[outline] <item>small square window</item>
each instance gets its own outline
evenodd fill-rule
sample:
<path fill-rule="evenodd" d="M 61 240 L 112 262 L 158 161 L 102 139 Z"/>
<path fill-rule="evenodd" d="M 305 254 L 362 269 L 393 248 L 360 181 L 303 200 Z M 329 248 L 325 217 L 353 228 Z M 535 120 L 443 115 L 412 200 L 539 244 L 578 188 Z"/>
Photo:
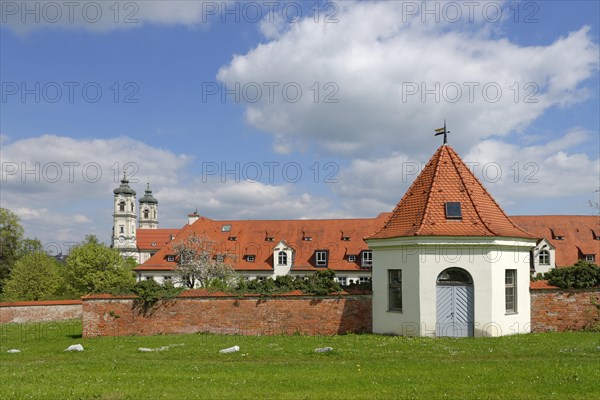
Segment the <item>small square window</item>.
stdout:
<path fill-rule="evenodd" d="M 231 225 L 227 224 L 228 225 L 223 225 L 221 229 L 222 232 L 229 232 L 231 229 Z"/>
<path fill-rule="evenodd" d="M 586 254 L 585 256 L 584 254 L 585 261 L 591 262 L 595 262 L 595 255 L 593 254 Z"/>
<path fill-rule="evenodd" d="M 174 262 L 175 260 L 175 256 L 173 255 L 167 255 L 167 261 L 170 262 Z"/>
<path fill-rule="evenodd" d="M 356 255 L 348 255 L 348 261 L 353 262 L 357 261 L 356 260 Z"/>
<path fill-rule="evenodd" d="M 461 204 L 460 202 L 446 202 L 445 204 L 446 214 L 446 218 L 449 219 L 462 219 L 462 215 Z"/>
<path fill-rule="evenodd" d="M 255 255 L 247 255 L 246 258 L 247 262 L 255 262 Z"/>

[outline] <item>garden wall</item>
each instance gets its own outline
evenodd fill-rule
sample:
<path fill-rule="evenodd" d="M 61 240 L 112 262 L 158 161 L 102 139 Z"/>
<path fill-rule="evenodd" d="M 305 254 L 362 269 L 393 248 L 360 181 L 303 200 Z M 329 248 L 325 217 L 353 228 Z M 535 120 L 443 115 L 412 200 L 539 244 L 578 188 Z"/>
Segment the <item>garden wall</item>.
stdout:
<path fill-rule="evenodd" d="M 60 301 L 38 301 L 16 302 L 6 302 L 0 303 L 0 324 L 9 323 L 49 322 L 60 321 L 72 319 L 82 319 L 82 300 L 62 300 Z"/>
<path fill-rule="evenodd" d="M 162 303 L 147 311 L 135 306 L 135 300 L 132 298 L 103 295 L 83 297 L 83 337 L 134 335 L 179 334 L 202 332 L 221 334 L 260 335 L 289 335 L 293 334 L 312 335 L 332 335 L 353 332 L 371 332 L 371 295 L 309 296 L 298 293 L 294 293 L 266 298 L 251 296 L 238 297 L 222 294 L 209 293 L 203 290 L 188 290 L 173 301 Z"/>
<path fill-rule="evenodd" d="M 594 326 L 600 326 L 600 310 L 597 305 L 600 305 L 600 288 L 588 289 L 575 289 L 567 290 L 555 288 L 546 288 L 536 289 L 533 284 L 530 291 L 531 299 L 531 327 L 533 332 L 560 331 L 588 329 Z"/>

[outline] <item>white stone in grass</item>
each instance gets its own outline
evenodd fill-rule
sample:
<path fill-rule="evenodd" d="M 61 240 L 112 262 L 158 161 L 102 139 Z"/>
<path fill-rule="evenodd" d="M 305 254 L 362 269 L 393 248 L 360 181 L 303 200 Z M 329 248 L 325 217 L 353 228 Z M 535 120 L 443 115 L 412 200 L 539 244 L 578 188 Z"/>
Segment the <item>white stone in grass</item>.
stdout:
<path fill-rule="evenodd" d="M 10 354 L 20 353 L 22 351 L 18 349 L 11 349 L 6 352 Z"/>
<path fill-rule="evenodd" d="M 164 346 L 157 348 L 146 348 L 142 347 L 138 348 L 138 351 L 143 352 L 148 352 L 165 351 L 171 348 L 172 347 L 183 346 L 183 344 L 174 344 L 172 345 Z"/>
<path fill-rule="evenodd" d="M 322 353 L 334 351 L 332 347 L 325 347 L 323 348 L 319 348 L 315 349 L 315 352 Z"/>
<path fill-rule="evenodd" d="M 68 347 L 65 351 L 76 351 L 80 352 L 85 350 L 84 349 L 82 345 L 80 344 L 76 344 Z"/>
<path fill-rule="evenodd" d="M 231 353 L 238 352 L 240 349 L 240 347 L 236 345 L 232 347 L 220 350 L 220 353 Z"/>

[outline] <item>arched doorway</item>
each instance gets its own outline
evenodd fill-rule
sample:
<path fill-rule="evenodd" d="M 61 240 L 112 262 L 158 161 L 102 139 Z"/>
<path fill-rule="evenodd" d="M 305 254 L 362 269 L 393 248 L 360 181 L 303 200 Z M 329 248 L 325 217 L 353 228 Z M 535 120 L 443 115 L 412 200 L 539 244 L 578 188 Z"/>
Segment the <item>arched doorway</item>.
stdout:
<path fill-rule="evenodd" d="M 464 269 L 452 267 L 445 270 L 440 273 L 437 278 L 436 303 L 436 336 L 459 337 L 473 337 L 473 319 L 474 310 L 473 281 L 469 273 Z"/>

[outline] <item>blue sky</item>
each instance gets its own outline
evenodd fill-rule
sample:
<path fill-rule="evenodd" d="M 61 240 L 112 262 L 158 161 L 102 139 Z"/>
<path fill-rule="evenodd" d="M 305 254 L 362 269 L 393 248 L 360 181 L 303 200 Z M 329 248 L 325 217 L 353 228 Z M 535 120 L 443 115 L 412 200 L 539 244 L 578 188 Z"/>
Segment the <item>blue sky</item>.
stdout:
<path fill-rule="evenodd" d="M 159 204 L 159 227 L 178 227 L 185 223 L 186 214 L 195 210 L 214 219 L 370 217 L 392 209 L 441 142 L 432 132 L 447 120 L 450 131 L 449 141 L 509 214 L 593 214 L 589 201 L 598 201 L 600 140 L 599 131 L 599 5 L 595 1 L 449 2 L 229 2 L 194 1 L 76 2 L 71 11 L 61 2 L 2 2 L 0 36 L 2 182 L 1 205 L 18 213 L 28 236 L 65 247 L 91 233 L 109 243 L 112 223 L 112 192 L 125 166 L 132 177 L 132 186 L 141 194 L 148 178 Z"/>

